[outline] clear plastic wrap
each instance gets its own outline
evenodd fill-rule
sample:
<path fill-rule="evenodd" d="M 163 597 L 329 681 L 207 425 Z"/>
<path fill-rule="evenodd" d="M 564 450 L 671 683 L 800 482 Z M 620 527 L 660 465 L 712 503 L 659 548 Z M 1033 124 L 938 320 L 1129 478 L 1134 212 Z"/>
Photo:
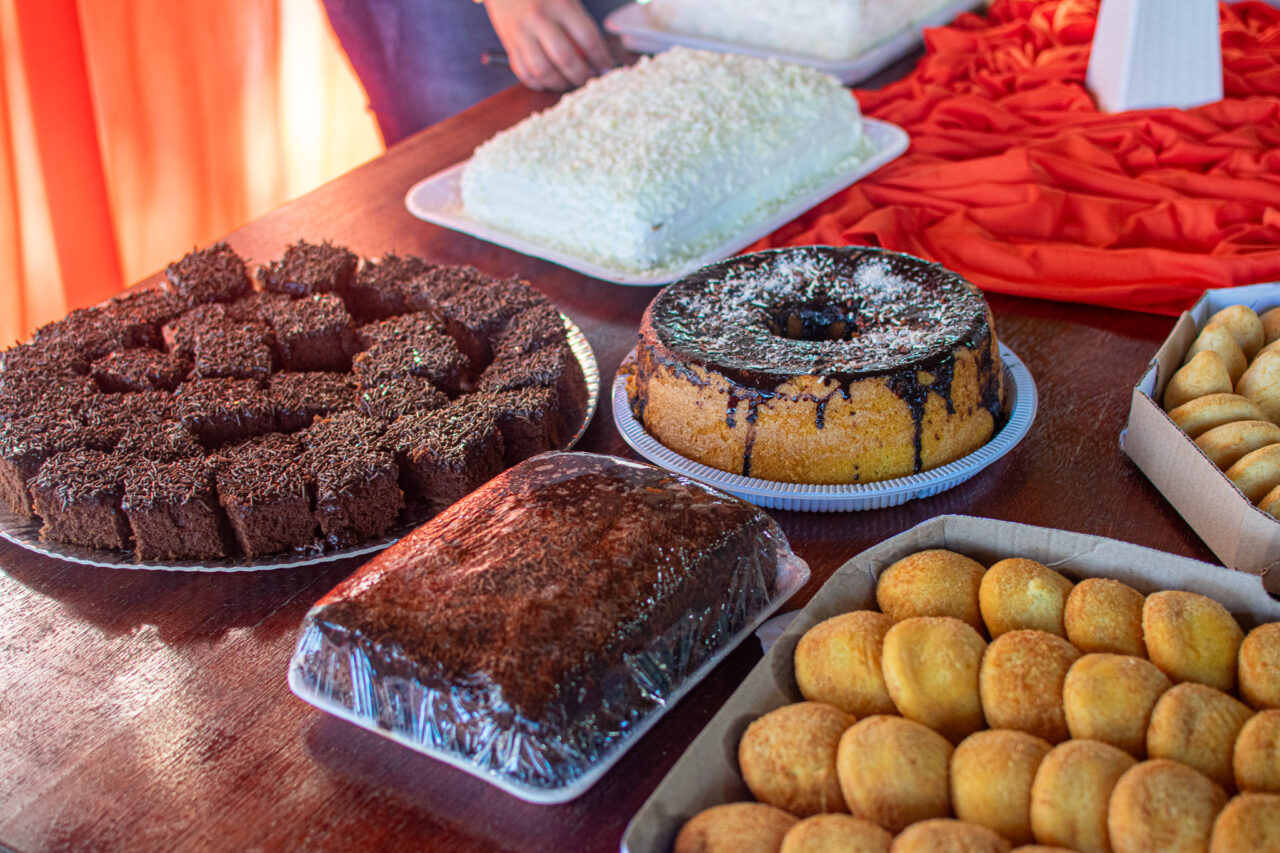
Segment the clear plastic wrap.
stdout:
<path fill-rule="evenodd" d="M 370 562 L 310 609 L 291 664 L 288 683 L 299 697 L 325 710 L 479 776 L 510 793 L 535 802 L 562 802 L 582 793 L 670 706 L 807 579 L 808 571 L 771 518 L 747 503 L 645 464 L 584 453 L 550 453 L 533 458 L 497 477 Z"/>

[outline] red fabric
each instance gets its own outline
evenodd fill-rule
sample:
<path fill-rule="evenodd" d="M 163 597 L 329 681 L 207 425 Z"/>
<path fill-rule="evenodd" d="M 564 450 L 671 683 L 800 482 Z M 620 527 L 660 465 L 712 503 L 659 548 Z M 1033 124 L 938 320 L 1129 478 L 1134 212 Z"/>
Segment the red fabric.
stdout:
<path fill-rule="evenodd" d="M 1165 109 L 1109 114 L 1098 111 L 1084 83 L 1098 0 L 995 0 L 986 18 L 964 14 L 949 27 L 925 31 L 926 55 L 910 76 L 879 91 L 856 91 L 865 114 L 895 123 L 911 133 L 909 152 L 756 244 L 752 249 L 813 243 L 875 245 L 939 261 L 989 291 L 1174 314 L 1189 306 L 1204 289 L 1280 280 L 1280 11 L 1257 1 L 1221 7 L 1225 100 L 1188 111 Z"/>

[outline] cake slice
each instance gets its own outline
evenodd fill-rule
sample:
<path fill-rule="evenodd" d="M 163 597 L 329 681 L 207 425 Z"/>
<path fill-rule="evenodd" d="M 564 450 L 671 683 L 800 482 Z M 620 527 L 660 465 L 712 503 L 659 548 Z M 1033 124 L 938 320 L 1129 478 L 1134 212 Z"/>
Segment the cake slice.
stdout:
<path fill-rule="evenodd" d="M 29 484 L 35 513 L 44 520 L 39 534 L 42 540 L 70 543 L 92 548 L 124 549 L 130 546 L 131 535 L 129 523 L 121 508 L 125 474 L 134 460 L 94 450 L 79 449 L 58 453 L 46 461 Z"/>
<path fill-rule="evenodd" d="M 315 244 L 301 240 L 287 248 L 282 259 L 270 263 L 259 269 L 259 278 L 266 290 L 301 297 L 319 293 L 345 292 L 353 280 L 358 264 L 358 257 L 348 249 L 327 242 Z"/>
<path fill-rule="evenodd" d="M 314 544 L 316 525 L 310 493 L 310 475 L 298 460 L 302 448 L 295 439 L 277 433 L 251 439 L 220 453 L 216 477 L 218 496 L 241 550 L 250 559 L 277 552 L 303 549 Z"/>
<path fill-rule="evenodd" d="M 214 468 L 208 460 L 194 457 L 167 463 L 144 461 L 129 468 L 125 476 L 125 489 L 122 507 L 129 520 L 135 542 L 135 555 L 140 560 L 169 560 L 206 559 L 226 556 L 229 552 L 227 532 L 214 485 Z"/>
<path fill-rule="evenodd" d="M 493 411 L 468 399 L 443 408 L 401 418 L 387 428 L 387 439 L 395 450 L 406 486 L 414 496 L 423 498 L 440 507 L 449 505 L 503 470 L 503 437 Z"/>
<path fill-rule="evenodd" d="M 245 261 L 226 242 L 220 242 L 204 249 L 192 251 L 176 262 L 169 264 L 165 269 L 166 279 L 164 286 L 166 291 L 192 303 L 229 302 L 247 294 L 252 287 Z"/>
<path fill-rule="evenodd" d="M 461 192 L 466 213 L 484 223 L 622 270 L 642 272 L 670 268 L 686 261 L 865 157 L 857 100 L 832 76 L 774 60 L 677 48 L 600 77 L 478 147 L 462 173 Z"/>

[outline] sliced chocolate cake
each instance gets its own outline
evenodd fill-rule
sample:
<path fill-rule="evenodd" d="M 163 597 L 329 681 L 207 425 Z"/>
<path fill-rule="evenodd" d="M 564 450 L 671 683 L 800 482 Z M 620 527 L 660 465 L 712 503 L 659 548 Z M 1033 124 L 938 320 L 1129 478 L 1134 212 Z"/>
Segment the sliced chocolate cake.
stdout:
<path fill-rule="evenodd" d="M 319 294 L 273 305 L 269 317 L 285 369 L 293 371 L 345 371 L 350 369 L 352 355 L 358 350 L 354 323 L 341 298 L 333 294 Z"/>
<path fill-rule="evenodd" d="M 131 529 L 122 508 L 125 473 L 136 460 L 94 450 L 78 449 L 59 453 L 49 458 L 29 484 L 35 513 L 44 521 L 39 534 L 42 540 L 69 543 L 93 548 L 124 549 L 131 545 Z"/>
<path fill-rule="evenodd" d="M 192 376 L 200 378 L 221 378 L 250 379 L 263 383 L 273 368 L 273 352 L 271 331 L 265 324 L 250 322 L 236 324 L 229 322 L 200 330 L 195 337 Z"/>
<path fill-rule="evenodd" d="M 175 395 L 178 418 L 209 449 L 225 443 L 275 431 L 275 407 L 265 391 L 253 380 L 216 378 L 212 379 L 192 379 L 179 386 Z"/>
<path fill-rule="evenodd" d="M 101 390 L 108 392 L 119 392 L 157 390 L 173 391 L 191 372 L 191 362 L 183 357 L 149 348 L 136 348 L 112 353 L 93 363 L 91 367 L 91 374 Z"/>
<path fill-rule="evenodd" d="M 79 421 L 68 421 L 57 415 L 35 414 L 22 418 L 0 422 L 0 496 L 16 514 L 30 518 L 33 513 L 28 483 L 48 459 L 60 452 L 84 448 L 87 442 L 85 431 Z"/>
<path fill-rule="evenodd" d="M 304 549 L 315 545 L 317 524 L 312 505 L 310 472 L 300 463 L 301 445 L 291 437 L 278 434 L 256 437 L 219 453 L 216 479 L 219 499 L 242 553 L 251 559 L 278 552 Z"/>
<path fill-rule="evenodd" d="M 409 376 L 425 378 L 449 395 L 455 396 L 471 388 L 472 365 L 470 361 L 458 347 L 454 339 L 440 332 L 424 331 L 399 340 L 377 343 L 355 357 L 352 366 L 362 388 L 374 387 L 385 382 Z"/>
<path fill-rule="evenodd" d="M 357 382 L 351 374 L 343 373 L 311 372 L 292 373 L 287 372 L 272 375 L 268 383 L 268 395 L 275 409 L 277 428 L 284 432 L 294 432 L 310 426 L 315 418 L 357 407 Z"/>
<path fill-rule="evenodd" d="M 169 352 L 180 357 L 193 358 L 198 335 L 209 329 L 218 327 L 228 322 L 227 307 L 220 303 L 195 306 L 162 326 L 162 340 L 164 348 Z"/>
<path fill-rule="evenodd" d="M 194 304 L 217 302 L 229 302 L 245 295 L 251 290 L 251 284 L 246 263 L 227 243 L 221 242 L 204 249 L 190 252 L 177 262 L 166 266 L 166 286 L 169 291 Z"/>
<path fill-rule="evenodd" d="M 345 293 L 354 279 L 359 260 L 356 255 L 344 247 L 335 246 L 328 242 L 314 244 L 301 240 L 287 248 L 282 259 L 265 264 L 259 271 L 259 279 L 266 290 L 302 297 L 320 293 Z"/>
<path fill-rule="evenodd" d="M 209 459 L 194 457 L 165 463 L 142 460 L 128 468 L 125 477 L 125 490 L 122 506 L 131 526 L 137 557 L 142 560 L 178 560 L 219 558 L 229 554 L 229 537 L 218 501 L 214 483 L 214 467 Z"/>
<path fill-rule="evenodd" d="M 378 382 L 359 389 L 358 408 L 362 413 L 388 423 L 406 415 L 440 408 L 449 404 L 449 397 L 426 378 L 415 376 L 405 376 Z"/>
<path fill-rule="evenodd" d="M 367 260 L 359 269 L 346 295 L 347 304 L 353 315 L 363 321 L 381 319 L 411 310 L 408 303 L 410 295 L 416 291 L 408 284 L 412 279 L 430 269 L 432 265 L 417 256 L 388 253 L 378 260 Z"/>
<path fill-rule="evenodd" d="M 461 401 L 444 408 L 403 417 L 388 427 L 387 436 L 401 465 L 404 481 L 410 493 L 442 507 L 450 504 L 503 470 L 503 438 L 492 411 L 481 405 Z"/>

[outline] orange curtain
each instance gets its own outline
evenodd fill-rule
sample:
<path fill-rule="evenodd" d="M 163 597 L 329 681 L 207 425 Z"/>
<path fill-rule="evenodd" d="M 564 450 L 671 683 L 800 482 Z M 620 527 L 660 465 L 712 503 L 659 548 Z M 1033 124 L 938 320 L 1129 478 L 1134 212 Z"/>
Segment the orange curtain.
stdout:
<path fill-rule="evenodd" d="M 381 152 L 381 143 L 359 88 L 315 0 L 0 0 L 0 347 L 73 308 L 93 303 L 148 275 L 195 246 L 202 245 Z"/>

